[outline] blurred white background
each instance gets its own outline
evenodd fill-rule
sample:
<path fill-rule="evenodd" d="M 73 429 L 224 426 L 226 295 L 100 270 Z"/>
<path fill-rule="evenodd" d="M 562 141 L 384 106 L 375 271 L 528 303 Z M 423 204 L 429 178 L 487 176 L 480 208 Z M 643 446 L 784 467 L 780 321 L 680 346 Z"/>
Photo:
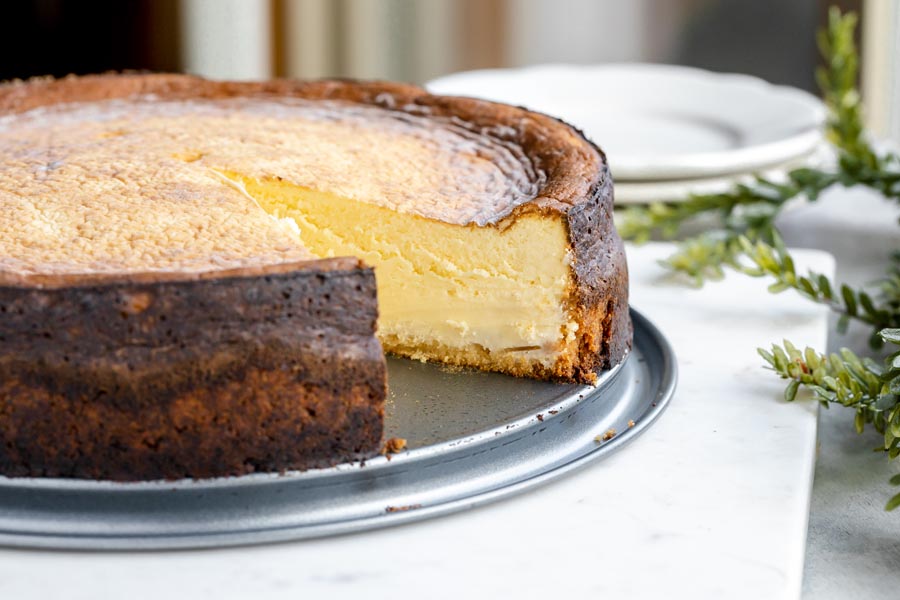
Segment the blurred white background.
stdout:
<path fill-rule="evenodd" d="M 183 65 L 185 71 L 217 78 L 260 79 L 275 76 L 314 78 L 331 76 L 388 79 L 418 82 L 459 70 L 556 62 L 593 63 L 644 61 L 684 64 L 717 70 L 750 73 L 774 82 L 814 90 L 813 70 L 818 60 L 814 38 L 830 2 L 819 0 L 455 0 L 180 0 L 179 20 Z M 867 0 L 838 3 L 863 12 L 864 90 L 874 132 L 900 140 L 900 120 L 894 107 L 899 105 L 900 3 L 894 0 Z"/>
<path fill-rule="evenodd" d="M 864 95 L 872 127 L 879 136 L 890 133 L 900 142 L 898 80 L 900 49 L 900 0 L 90 0 L 18 0 L 0 5 L 4 23 L 11 24 L 0 38 L 0 79 L 131 69 L 190 72 L 217 78 L 260 79 L 271 77 L 332 77 L 383 78 L 420 83 L 454 71 L 553 62 L 598 63 L 637 61 L 683 64 L 719 71 L 740 72 L 814 91 L 813 70 L 818 61 L 814 38 L 831 4 L 860 12 Z"/>

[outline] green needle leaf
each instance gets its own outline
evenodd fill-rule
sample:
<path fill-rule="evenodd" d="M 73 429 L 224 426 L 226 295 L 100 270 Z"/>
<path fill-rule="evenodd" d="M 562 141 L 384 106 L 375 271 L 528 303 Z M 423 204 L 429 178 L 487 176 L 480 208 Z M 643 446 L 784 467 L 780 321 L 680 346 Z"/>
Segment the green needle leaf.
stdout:
<path fill-rule="evenodd" d="M 792 380 L 786 388 L 784 393 L 784 397 L 787 402 L 791 402 L 795 400 L 800 384 L 799 380 Z"/>
<path fill-rule="evenodd" d="M 900 504 L 900 493 L 898 493 L 889 500 L 885 506 L 885 511 L 892 511 L 896 509 Z"/>

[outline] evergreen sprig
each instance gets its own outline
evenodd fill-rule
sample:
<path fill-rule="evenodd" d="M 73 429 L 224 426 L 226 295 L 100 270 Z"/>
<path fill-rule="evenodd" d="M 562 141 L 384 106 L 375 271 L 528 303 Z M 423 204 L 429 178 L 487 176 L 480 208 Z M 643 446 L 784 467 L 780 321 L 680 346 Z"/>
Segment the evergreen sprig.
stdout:
<path fill-rule="evenodd" d="M 742 256 L 747 261 L 738 267 L 748 275 L 759 277 L 768 276 L 775 281 L 767 289 L 774 294 L 793 289 L 808 299 L 827 306 L 833 311 L 841 315 L 838 324 L 838 332 L 845 332 L 850 318 L 855 319 L 871 326 L 876 330 L 871 341 L 874 347 L 880 347 L 882 338 L 879 331 L 888 328 L 900 328 L 900 313 L 895 304 L 900 297 L 896 295 L 900 290 L 900 277 L 886 278 L 883 284 L 884 293 L 874 298 L 868 292 L 843 284 L 837 288 L 826 275 L 811 272 L 807 275 L 798 275 L 792 258 L 777 233 L 773 233 L 774 240 L 772 244 L 761 241 L 753 242 L 746 237 L 739 238 Z"/>
<path fill-rule="evenodd" d="M 858 18 L 855 13 L 842 14 L 835 6 L 829 12 L 828 27 L 817 34 L 818 47 L 826 63 L 816 70 L 816 78 L 828 110 L 827 136 L 830 142 L 846 154 L 857 157 L 873 169 L 878 163 L 876 155 L 866 141 L 863 123 L 861 98 L 857 86 L 859 63 L 855 40 Z"/>
<path fill-rule="evenodd" d="M 827 28 L 818 35 L 818 43 L 826 64 L 815 73 L 827 110 L 826 137 L 836 150 L 836 165 L 830 169 L 800 168 L 789 171 L 782 182 L 758 177 L 752 183 L 737 185 L 727 193 L 692 195 L 684 202 L 656 203 L 643 207 L 628 207 L 621 215 L 619 230 L 625 239 L 641 243 L 655 236 L 665 239 L 677 238 L 687 224 L 712 216 L 720 225 L 681 241 L 673 254 L 661 262 L 667 268 L 687 276 L 698 286 L 709 280 L 723 278 L 726 268 L 772 280 L 769 290 L 775 294 L 792 289 L 811 301 L 827 306 L 840 315 L 838 330 L 844 333 L 851 318 L 872 327 L 871 345 L 878 348 L 885 342 L 900 346 L 900 250 L 894 253 L 891 266 L 874 291 L 838 284 L 818 273 L 799 274 L 774 222 L 787 203 L 800 198 L 814 203 L 831 186 L 865 186 L 894 201 L 900 201 L 900 158 L 895 152 L 876 152 L 869 142 L 863 125 L 862 106 L 857 86 L 859 60 L 854 38 L 857 16 L 831 8 Z M 823 405 L 839 404 L 856 410 L 856 430 L 861 433 L 869 423 L 885 437 L 881 450 L 894 460 L 900 453 L 900 350 L 890 355 L 883 366 L 846 350 L 826 357 L 809 348 L 801 352 L 787 341 L 781 346 L 774 345 L 771 351 L 758 350 L 770 367 L 789 381 L 784 397 L 792 402 L 801 386 L 810 389 Z M 887 501 L 887 511 L 900 506 L 900 492 Z M 891 485 L 900 485 L 900 473 L 890 480 Z"/>
<path fill-rule="evenodd" d="M 685 201 L 627 207 L 621 216 L 619 229 L 624 238 L 639 243 L 656 236 L 666 239 L 676 238 L 688 222 L 711 216 L 719 220 L 719 226 L 681 241 L 673 254 L 660 262 L 668 268 L 685 275 L 696 285 L 723 277 L 727 267 L 752 275 L 772 278 L 771 292 L 794 289 L 811 300 L 827 305 L 840 314 L 839 331 L 844 331 L 852 318 L 873 327 L 873 345 L 880 345 L 879 330 L 900 325 L 900 259 L 879 285 L 881 294 L 833 283 L 821 274 L 797 276 L 792 259 L 782 245 L 774 221 L 788 202 L 800 198 L 815 202 L 822 192 L 835 185 L 870 187 L 890 199 L 900 200 L 900 159 L 894 152 L 876 153 L 867 140 L 863 124 L 861 103 L 856 84 L 858 73 L 858 55 L 854 39 L 857 17 L 854 13 L 841 14 L 837 8 L 831 9 L 827 28 L 819 34 L 819 45 L 826 63 L 816 72 L 828 112 L 826 133 L 836 150 L 838 158 L 835 169 L 798 168 L 788 172 L 784 181 L 778 182 L 759 177 L 751 184 L 741 184 L 726 193 L 693 195 Z"/>
<path fill-rule="evenodd" d="M 782 345 L 773 345 L 770 351 L 760 348 L 758 352 L 773 371 L 789 382 L 784 393 L 785 400 L 793 402 L 801 386 L 809 389 L 824 407 L 836 404 L 856 410 L 854 422 L 857 433 L 863 433 L 868 424 L 884 437 L 883 445 L 875 449 L 887 454 L 890 460 L 900 456 L 900 349 L 886 358 L 882 366 L 869 358 L 861 358 L 847 348 L 827 356 L 808 347 L 802 352 L 785 339 Z M 900 329 L 883 329 L 879 335 L 886 342 L 900 346 Z M 900 506 L 900 492 L 887 501 L 886 510 L 892 510 Z M 891 479 L 892 485 L 900 485 L 900 474 Z"/>

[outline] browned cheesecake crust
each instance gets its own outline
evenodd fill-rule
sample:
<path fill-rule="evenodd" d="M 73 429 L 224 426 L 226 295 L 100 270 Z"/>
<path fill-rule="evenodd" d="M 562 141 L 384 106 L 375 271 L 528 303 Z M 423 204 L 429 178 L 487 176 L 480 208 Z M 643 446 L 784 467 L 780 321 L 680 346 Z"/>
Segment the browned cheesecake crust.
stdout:
<path fill-rule="evenodd" d="M 6 475 L 124 480 L 222 476 L 327 466 L 371 455 L 380 448 L 386 385 L 384 355 L 374 335 L 376 316 L 374 273 L 354 259 L 334 259 L 196 276 L 126 276 L 0 278 L 0 472 Z"/>
<path fill-rule="evenodd" d="M 0 272 L 0 475 L 130 480 L 218 476 L 323 466 L 375 454 L 380 447 L 385 383 L 384 359 L 374 334 L 377 308 L 373 273 L 353 259 L 330 259 L 191 273 L 55 274 Z M 431 96 L 418 87 L 386 83 L 272 81 L 261 83 L 213 82 L 182 75 L 121 75 L 42 80 L 0 86 L 0 117 L 59 104 L 147 96 L 161 99 L 286 98 L 339 101 L 447 121 L 476 135 L 489 136 L 519 153 L 537 191 L 522 200 L 496 206 L 465 223 L 452 206 L 438 207 L 435 217 L 451 222 L 503 229 L 525 214 L 563 214 L 571 243 L 573 292 L 567 309 L 578 325 L 576 350 L 550 368 L 537 367 L 521 375 L 574 382 L 593 382 L 598 372 L 621 361 L 632 344 L 624 250 L 612 222 L 613 185 L 603 154 L 575 130 L 548 116 L 480 100 Z"/>

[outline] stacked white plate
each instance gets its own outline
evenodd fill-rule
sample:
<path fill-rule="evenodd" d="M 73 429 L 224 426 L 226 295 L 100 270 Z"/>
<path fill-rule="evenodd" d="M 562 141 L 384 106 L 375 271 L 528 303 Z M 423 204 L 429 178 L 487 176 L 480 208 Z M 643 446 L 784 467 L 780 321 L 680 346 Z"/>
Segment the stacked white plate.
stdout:
<path fill-rule="evenodd" d="M 693 193 L 718 193 L 759 173 L 776 179 L 792 167 L 820 165 L 829 155 L 822 135 L 826 112 L 821 102 L 809 93 L 793 88 L 774 85 L 747 75 L 722 74 L 680 66 L 645 64 L 615 64 L 591 66 L 545 65 L 516 69 L 479 70 L 454 74 L 431 81 L 426 87 L 434 93 L 476 97 L 514 104 L 556 116 L 580 128 L 607 153 L 616 184 L 616 202 L 620 204 L 683 200 Z"/>

